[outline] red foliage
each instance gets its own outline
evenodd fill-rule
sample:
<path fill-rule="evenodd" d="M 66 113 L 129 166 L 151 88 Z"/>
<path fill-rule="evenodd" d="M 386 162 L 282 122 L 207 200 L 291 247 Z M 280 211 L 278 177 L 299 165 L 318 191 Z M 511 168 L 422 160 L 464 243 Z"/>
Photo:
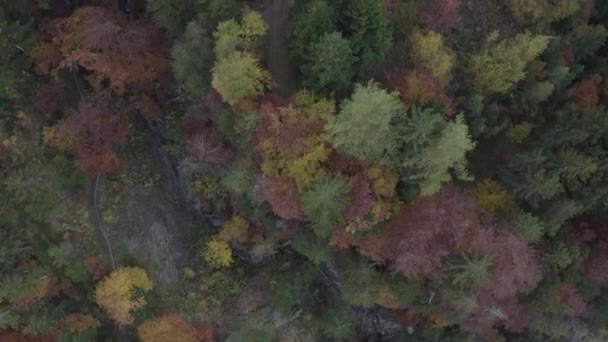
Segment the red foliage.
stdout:
<path fill-rule="evenodd" d="M 0 143 L 0 159 L 7 157 L 8 153 L 8 149 L 4 144 Z"/>
<path fill-rule="evenodd" d="M 441 33 L 445 33 L 457 24 L 459 12 L 460 0 L 425 0 L 423 5 L 419 14 L 419 22 L 430 29 Z"/>
<path fill-rule="evenodd" d="M 331 243 L 340 247 L 356 246 L 362 254 L 368 256 L 378 264 L 389 265 L 407 277 L 426 276 L 438 279 L 442 277 L 442 259 L 449 255 L 464 253 L 492 256 L 494 263 L 490 270 L 492 282 L 486 288 L 497 299 L 512 297 L 519 292 L 527 292 L 534 288 L 542 276 L 538 262 L 537 252 L 523 240 L 513 235 L 499 234 L 491 214 L 483 210 L 471 196 L 452 185 L 448 185 L 435 195 L 420 198 L 411 205 L 404 208 L 394 219 L 392 223 L 378 234 L 368 235 L 358 239 L 343 230 L 338 230 L 331 239 Z"/>
<path fill-rule="evenodd" d="M 38 91 L 34 99 L 33 103 L 35 108 L 40 112 L 46 115 L 50 115 L 58 109 L 63 95 L 63 86 L 59 83 L 42 86 Z"/>
<path fill-rule="evenodd" d="M 323 166 L 329 171 L 333 173 L 339 173 L 343 175 L 348 177 L 352 177 L 358 174 L 364 170 L 360 162 L 355 158 L 349 157 L 332 150 L 330 153 L 328 158 L 323 162 Z"/>
<path fill-rule="evenodd" d="M 599 83 L 598 79 L 593 78 L 580 81 L 574 85 L 573 96 L 574 102 L 580 107 L 585 109 L 594 108 L 598 106 L 600 99 L 598 87 Z"/>
<path fill-rule="evenodd" d="M 585 312 L 586 308 L 586 304 L 578 292 L 576 287 L 574 284 L 564 283 L 552 292 L 552 297 L 565 305 L 569 308 L 570 314 L 576 316 L 580 315 Z"/>
<path fill-rule="evenodd" d="M 264 178 L 264 194 L 273 211 L 279 216 L 285 219 L 304 219 L 304 213 L 300 201 L 299 194 L 295 180 L 293 178 L 285 176 L 278 176 L 276 177 L 268 177 Z"/>
<path fill-rule="evenodd" d="M 92 73 L 91 81 L 94 87 L 101 88 L 105 80 L 109 81 L 111 88 L 119 94 L 123 94 L 129 84 L 136 86 L 141 90 L 151 86 L 159 73 L 170 65 L 170 58 L 169 47 L 163 33 L 149 18 L 145 17 L 134 19 L 116 8 L 108 8 L 92 6 L 84 6 L 76 9 L 70 17 L 53 20 L 41 33 L 52 38 L 51 44 L 58 48 L 63 58 L 58 67 L 81 67 Z M 52 70 L 48 67 L 42 69 Z"/>
<path fill-rule="evenodd" d="M 197 332 L 198 338 L 199 338 L 201 342 L 214 342 L 215 340 L 214 336 L 215 334 L 215 328 L 212 324 L 204 322 L 202 322 L 195 327 Z"/>
<path fill-rule="evenodd" d="M 351 220 L 364 217 L 364 215 L 368 214 L 374 205 L 374 199 L 371 187 L 366 177 L 362 174 L 353 177 L 351 190 L 349 193 L 350 202 L 344 212 L 345 219 Z"/>
<path fill-rule="evenodd" d="M 412 105 L 429 106 L 434 100 L 439 102 L 443 107 L 443 113 L 445 117 L 450 117 L 454 115 L 455 111 L 455 106 L 453 101 L 446 94 L 439 80 L 429 72 L 421 69 L 415 69 L 405 72 L 388 74 L 387 79 L 387 87 L 395 90 L 399 92 L 401 98 L 405 104 Z"/>
<path fill-rule="evenodd" d="M 196 119 L 191 119 L 184 122 L 181 126 L 181 132 L 187 150 L 193 159 L 199 162 L 215 163 L 227 165 L 234 155 L 227 146 L 222 135 L 218 130 L 214 123 L 210 120 Z"/>

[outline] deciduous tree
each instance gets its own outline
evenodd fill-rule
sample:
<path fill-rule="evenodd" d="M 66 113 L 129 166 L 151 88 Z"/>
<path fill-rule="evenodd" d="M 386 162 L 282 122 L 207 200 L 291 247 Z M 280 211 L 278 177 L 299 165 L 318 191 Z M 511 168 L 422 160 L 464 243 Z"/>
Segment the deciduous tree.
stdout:
<path fill-rule="evenodd" d="M 143 269 L 135 267 L 120 267 L 97 284 L 95 292 L 95 298 L 98 305 L 114 320 L 118 323 L 123 325 L 132 324 L 134 320 L 133 312 L 144 307 L 147 303 L 144 297 L 134 295 L 134 291 L 148 292 L 153 288 L 153 284 Z"/>

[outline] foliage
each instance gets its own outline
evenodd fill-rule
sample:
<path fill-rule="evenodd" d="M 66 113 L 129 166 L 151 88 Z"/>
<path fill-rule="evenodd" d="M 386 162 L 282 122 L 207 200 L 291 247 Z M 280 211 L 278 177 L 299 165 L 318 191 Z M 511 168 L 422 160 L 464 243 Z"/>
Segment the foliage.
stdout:
<path fill-rule="evenodd" d="M 343 215 L 343 211 L 346 207 L 348 199 L 347 195 L 350 190 L 351 185 L 346 181 L 336 178 L 327 177 L 315 184 L 308 190 L 302 193 L 301 198 L 302 207 L 305 214 L 311 224 L 312 229 L 316 235 L 322 238 L 329 237 Z"/>
<path fill-rule="evenodd" d="M 519 124 L 512 126 L 508 129 L 506 134 L 508 138 L 512 141 L 516 143 L 523 143 L 529 136 L 534 126 L 526 122 L 524 122 Z"/>
<path fill-rule="evenodd" d="M 68 243 L 63 243 L 63 244 L 50 248 L 48 252 L 49 256 L 53 259 L 53 265 L 61 269 L 61 274 L 75 283 L 84 281 L 88 279 L 88 272 L 83 262 L 78 257 L 72 246 Z"/>
<path fill-rule="evenodd" d="M 349 4 L 344 13 L 346 25 L 346 31 L 350 33 L 348 37 L 350 41 L 353 53 L 357 58 L 357 64 L 358 74 L 369 74 L 373 72 L 377 66 L 383 62 L 391 46 L 391 32 L 388 26 L 388 19 L 385 10 L 380 2 L 375 0 L 352 0 Z"/>
<path fill-rule="evenodd" d="M 187 22 L 191 19 L 193 7 L 192 0 L 181 0 L 177 1 L 171 0 L 148 0 L 146 3 L 147 11 L 151 13 L 156 23 L 170 31 L 170 32 L 177 33 L 181 32 L 186 26 Z"/>
<path fill-rule="evenodd" d="M 337 24 L 337 13 L 336 8 L 325 0 L 315 0 L 306 3 L 296 8 L 296 13 L 294 13 L 294 19 L 291 25 L 291 32 L 289 42 L 289 48 L 290 56 L 297 65 L 302 65 L 309 56 L 310 47 L 314 44 L 325 34 L 335 31 Z"/>
<path fill-rule="evenodd" d="M 260 68 L 259 60 L 249 53 L 237 51 L 217 61 L 212 70 L 212 85 L 220 94 L 225 102 L 231 105 L 235 105 L 244 100 L 250 100 L 262 95 L 271 83 L 271 77 L 268 72 Z"/>
<path fill-rule="evenodd" d="M 147 303 L 144 297 L 134 295 L 135 291 L 140 291 L 144 293 L 148 292 L 153 288 L 153 284 L 143 269 L 135 267 L 119 267 L 97 284 L 95 291 L 95 299 L 97 303 L 108 315 L 119 324 L 123 325 L 132 324 L 134 320 L 132 313 L 137 310 L 143 308 Z"/>
<path fill-rule="evenodd" d="M 443 33 L 451 29 L 457 24 L 459 7 L 460 7 L 460 0 L 429 0 L 431 1 L 426 1 L 419 13 L 419 22 L 423 25 L 436 32 Z"/>
<path fill-rule="evenodd" d="M 528 33 L 523 33 L 507 40 L 502 40 L 498 41 L 498 34 L 491 35 L 487 38 L 486 47 L 481 53 L 470 56 L 471 70 L 474 75 L 473 84 L 476 90 L 483 93 L 506 93 L 518 82 L 522 80 L 526 77 L 526 65 L 536 59 L 547 47 L 549 42 L 549 38 L 545 36 L 533 36 Z"/>
<path fill-rule="evenodd" d="M 300 201 L 297 185 L 294 179 L 284 176 L 277 176 L 275 177 L 268 177 L 264 179 L 264 195 L 266 200 L 270 205 L 274 213 L 285 219 L 303 219 L 304 213 Z"/>
<path fill-rule="evenodd" d="M 334 91 L 340 94 L 345 92 L 351 85 L 351 81 L 354 75 L 354 71 L 353 66 L 357 59 L 353 55 L 349 41 L 341 36 L 341 32 L 332 32 L 324 35 L 315 43 L 310 46 L 309 51 L 306 57 L 306 61 L 301 68 L 304 79 L 302 84 L 308 88 L 320 92 L 328 93 Z"/>
<path fill-rule="evenodd" d="M 224 222 L 223 227 L 217 237 L 221 241 L 229 242 L 236 241 L 241 243 L 246 242 L 249 224 L 245 219 L 239 216 L 233 216 L 229 221 Z"/>
<path fill-rule="evenodd" d="M 429 72 L 421 69 L 413 69 L 403 73 L 393 73 L 388 75 L 388 87 L 399 92 L 401 98 L 404 104 L 409 105 L 415 105 L 423 107 L 432 106 L 436 103 L 442 106 L 442 111 L 445 117 L 450 117 L 454 115 L 454 105 L 453 100 L 448 97 L 443 88 L 439 80 Z"/>
<path fill-rule="evenodd" d="M 216 268 L 226 268 L 231 266 L 233 262 L 232 250 L 227 242 L 218 239 L 213 237 L 207 241 L 205 251 L 204 249 L 203 255 L 205 260 L 211 267 Z"/>
<path fill-rule="evenodd" d="M 351 313 L 346 308 L 339 306 L 331 306 L 323 313 L 320 319 L 324 336 L 333 340 L 340 341 L 350 340 L 353 335 L 353 324 L 351 316 L 350 318 Z"/>
<path fill-rule="evenodd" d="M 528 22 L 548 24 L 569 17 L 579 10 L 580 6 L 580 1 L 576 0 L 566 0 L 557 2 L 553 2 L 548 0 L 504 0 L 504 1 L 517 19 L 522 22 Z"/>
<path fill-rule="evenodd" d="M 490 282 L 490 276 L 488 271 L 493 263 L 492 258 L 488 256 L 468 256 L 462 253 L 459 257 L 450 259 L 445 263 L 444 270 L 450 279 L 451 283 L 462 288 L 478 288 Z"/>
<path fill-rule="evenodd" d="M 524 238 L 530 241 L 536 241 L 540 239 L 543 235 L 545 231 L 544 223 L 537 217 L 529 213 L 525 212 L 518 212 L 515 216 L 513 220 L 517 233 Z"/>
<path fill-rule="evenodd" d="M 444 44 L 443 37 L 439 34 L 433 31 L 416 31 L 411 35 L 412 53 L 413 61 L 416 65 L 426 69 L 430 72 L 445 85 L 451 80 L 451 73 L 455 60 L 454 53 Z"/>
<path fill-rule="evenodd" d="M 211 81 L 210 70 L 213 66 L 212 47 L 212 40 L 208 35 L 204 28 L 194 21 L 187 25 L 182 41 L 174 45 L 171 51 L 173 61 L 172 66 L 173 72 L 176 78 L 184 83 L 188 91 L 195 96 L 199 96 L 209 89 Z"/>
<path fill-rule="evenodd" d="M 574 95 L 573 93 L 574 102 L 580 107 L 586 109 L 597 107 L 600 101 L 598 89 L 598 80 L 590 79 L 585 79 L 576 83 L 574 87 Z"/>
<path fill-rule="evenodd" d="M 395 120 L 404 114 L 404 108 L 396 94 L 388 92 L 372 82 L 366 85 L 357 84 L 351 98 L 343 102 L 340 113 L 335 117 L 330 119 L 326 127 L 328 138 L 335 148 L 342 152 L 368 162 L 377 160 L 390 161 L 396 154 L 398 138 L 397 133 L 393 127 Z"/>
<path fill-rule="evenodd" d="M 377 297 L 380 291 L 382 284 L 382 276 L 372 266 L 362 262 L 351 261 L 351 262 L 340 274 L 340 282 L 342 292 L 347 302 L 355 306 L 364 307 L 372 307 L 375 303 Z"/>
<path fill-rule="evenodd" d="M 503 188 L 495 181 L 491 179 L 486 179 L 476 185 L 475 197 L 479 204 L 485 208 L 498 213 L 514 209 L 516 205 L 514 198 Z"/>
<path fill-rule="evenodd" d="M 201 341 L 198 336 L 196 328 L 182 318 L 176 315 L 168 314 L 145 322 L 137 327 L 138 335 L 142 342 L 160 342 L 170 340 L 175 340 L 189 342 Z"/>

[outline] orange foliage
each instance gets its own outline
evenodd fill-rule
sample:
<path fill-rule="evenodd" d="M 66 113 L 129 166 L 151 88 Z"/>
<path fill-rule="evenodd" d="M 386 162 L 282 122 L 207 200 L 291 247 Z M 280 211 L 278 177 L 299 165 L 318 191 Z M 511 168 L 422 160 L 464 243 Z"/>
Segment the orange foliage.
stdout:
<path fill-rule="evenodd" d="M 138 334 L 142 342 L 160 342 L 173 341 L 188 342 L 209 341 L 211 340 L 204 340 L 200 337 L 196 328 L 182 318 L 176 315 L 168 314 L 145 322 L 138 327 Z"/>
<path fill-rule="evenodd" d="M 387 78 L 387 86 L 391 89 L 398 91 L 403 102 L 408 105 L 428 106 L 435 100 L 443 106 L 443 113 L 445 117 L 452 117 L 455 113 L 455 106 L 453 101 L 446 94 L 440 81 L 433 74 L 421 69 L 414 69 L 403 73 L 392 73 Z"/>
<path fill-rule="evenodd" d="M 54 69 L 56 61 L 56 49 L 60 51 L 62 59 L 57 68 L 81 67 L 92 73 L 92 85 L 96 88 L 101 88 L 103 81 L 108 80 L 111 88 L 120 95 L 124 93 L 128 85 L 133 85 L 143 89 L 152 85 L 158 74 L 170 65 L 169 49 L 163 38 L 163 32 L 146 17 L 133 19 L 119 10 L 93 6 L 84 6 L 76 9 L 70 17 L 54 19 L 44 33 L 53 38 L 33 52 L 33 58 L 39 72 L 47 74 Z"/>
<path fill-rule="evenodd" d="M 76 313 L 67 316 L 61 323 L 62 328 L 72 334 L 80 334 L 92 328 L 96 328 L 100 326 L 100 322 L 90 314 Z"/>

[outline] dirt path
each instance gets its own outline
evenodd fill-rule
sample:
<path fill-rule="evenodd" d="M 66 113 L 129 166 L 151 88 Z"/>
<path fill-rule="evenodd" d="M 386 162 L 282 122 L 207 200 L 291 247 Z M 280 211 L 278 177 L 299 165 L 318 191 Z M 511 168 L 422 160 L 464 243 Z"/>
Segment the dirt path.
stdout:
<path fill-rule="evenodd" d="M 296 70 L 290 65 L 288 52 L 289 18 L 289 13 L 291 9 L 295 4 L 295 0 L 265 0 L 261 2 L 260 9 L 263 17 L 269 26 L 265 56 L 267 66 L 272 75 L 277 87 L 277 92 L 282 95 L 288 96 L 296 91 Z"/>

